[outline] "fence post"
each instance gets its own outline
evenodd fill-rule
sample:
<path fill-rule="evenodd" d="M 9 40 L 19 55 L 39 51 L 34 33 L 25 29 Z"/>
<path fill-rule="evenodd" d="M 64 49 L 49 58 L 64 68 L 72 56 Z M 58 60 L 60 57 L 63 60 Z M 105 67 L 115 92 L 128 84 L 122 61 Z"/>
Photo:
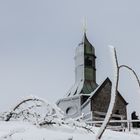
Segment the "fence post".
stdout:
<path fill-rule="evenodd" d="M 127 120 L 128 130 L 130 133 L 131 129 L 131 121 L 129 120 Z"/>

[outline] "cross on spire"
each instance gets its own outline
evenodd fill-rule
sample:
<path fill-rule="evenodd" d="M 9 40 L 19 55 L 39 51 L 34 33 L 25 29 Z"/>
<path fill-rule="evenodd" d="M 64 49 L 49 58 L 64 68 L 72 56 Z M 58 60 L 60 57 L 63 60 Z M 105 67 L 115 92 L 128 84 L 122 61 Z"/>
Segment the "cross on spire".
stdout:
<path fill-rule="evenodd" d="M 83 20 L 83 31 L 85 35 L 87 31 L 87 19 L 86 16 Z"/>

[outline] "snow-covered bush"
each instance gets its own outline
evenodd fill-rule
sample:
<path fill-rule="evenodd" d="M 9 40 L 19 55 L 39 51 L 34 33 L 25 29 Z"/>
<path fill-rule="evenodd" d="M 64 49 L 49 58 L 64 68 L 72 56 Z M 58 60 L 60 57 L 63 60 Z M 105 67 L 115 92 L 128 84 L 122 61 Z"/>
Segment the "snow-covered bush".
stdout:
<path fill-rule="evenodd" d="M 34 96 L 30 96 L 32 97 L 28 97 L 22 100 L 13 107 L 10 111 L 3 113 L 0 115 L 0 119 L 6 121 L 25 121 L 30 123 L 39 127 L 46 127 L 51 125 L 55 125 L 59 126 L 66 125 L 70 127 L 79 128 L 85 129 L 86 130 L 90 132 L 94 132 L 90 129 L 92 128 L 84 122 L 83 121 L 80 117 L 75 119 L 65 119 L 62 110 L 56 106 L 56 104 L 49 103 L 49 102 Z"/>
<path fill-rule="evenodd" d="M 9 111 L 1 114 L 0 117 L 2 119 L 6 121 L 15 120 L 21 120 L 31 122 L 34 124 L 38 124 L 42 121 L 51 120 L 54 118 L 64 119 L 62 110 L 58 108 L 55 104 L 52 104 L 47 101 L 44 100 L 37 97 L 31 96 L 32 97 L 28 97 L 22 100 L 18 103 Z"/>

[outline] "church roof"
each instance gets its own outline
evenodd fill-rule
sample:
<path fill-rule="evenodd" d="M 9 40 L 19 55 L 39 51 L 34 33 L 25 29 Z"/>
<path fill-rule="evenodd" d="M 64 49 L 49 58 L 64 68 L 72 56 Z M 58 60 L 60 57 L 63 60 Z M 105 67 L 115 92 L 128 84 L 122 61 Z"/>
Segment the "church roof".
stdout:
<path fill-rule="evenodd" d="M 111 80 L 107 77 L 96 89 L 92 92 L 90 96 L 84 104 L 83 104 L 81 108 L 82 108 L 93 98 L 98 94 L 107 83 L 110 83 L 112 86 L 112 84 Z M 118 90 L 118 94 L 127 106 L 128 103 L 126 101 L 120 93 Z"/>
<path fill-rule="evenodd" d="M 94 47 L 89 41 L 87 37 L 86 33 L 84 33 L 83 40 L 84 41 L 82 41 L 84 45 L 83 44 L 84 48 L 84 53 L 89 53 L 90 55 L 90 53 L 95 55 L 95 48 Z M 89 50 L 90 50 L 90 51 L 89 52 Z M 97 56 L 95 56 L 95 57 L 96 57 Z"/>

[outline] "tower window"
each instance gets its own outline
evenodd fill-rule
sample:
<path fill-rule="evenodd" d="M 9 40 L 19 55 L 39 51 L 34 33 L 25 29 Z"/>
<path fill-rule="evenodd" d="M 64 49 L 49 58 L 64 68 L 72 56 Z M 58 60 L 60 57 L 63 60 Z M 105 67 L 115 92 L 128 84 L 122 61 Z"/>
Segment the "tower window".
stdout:
<path fill-rule="evenodd" d="M 92 60 L 88 57 L 86 57 L 85 60 L 85 65 L 88 66 L 92 66 Z"/>

